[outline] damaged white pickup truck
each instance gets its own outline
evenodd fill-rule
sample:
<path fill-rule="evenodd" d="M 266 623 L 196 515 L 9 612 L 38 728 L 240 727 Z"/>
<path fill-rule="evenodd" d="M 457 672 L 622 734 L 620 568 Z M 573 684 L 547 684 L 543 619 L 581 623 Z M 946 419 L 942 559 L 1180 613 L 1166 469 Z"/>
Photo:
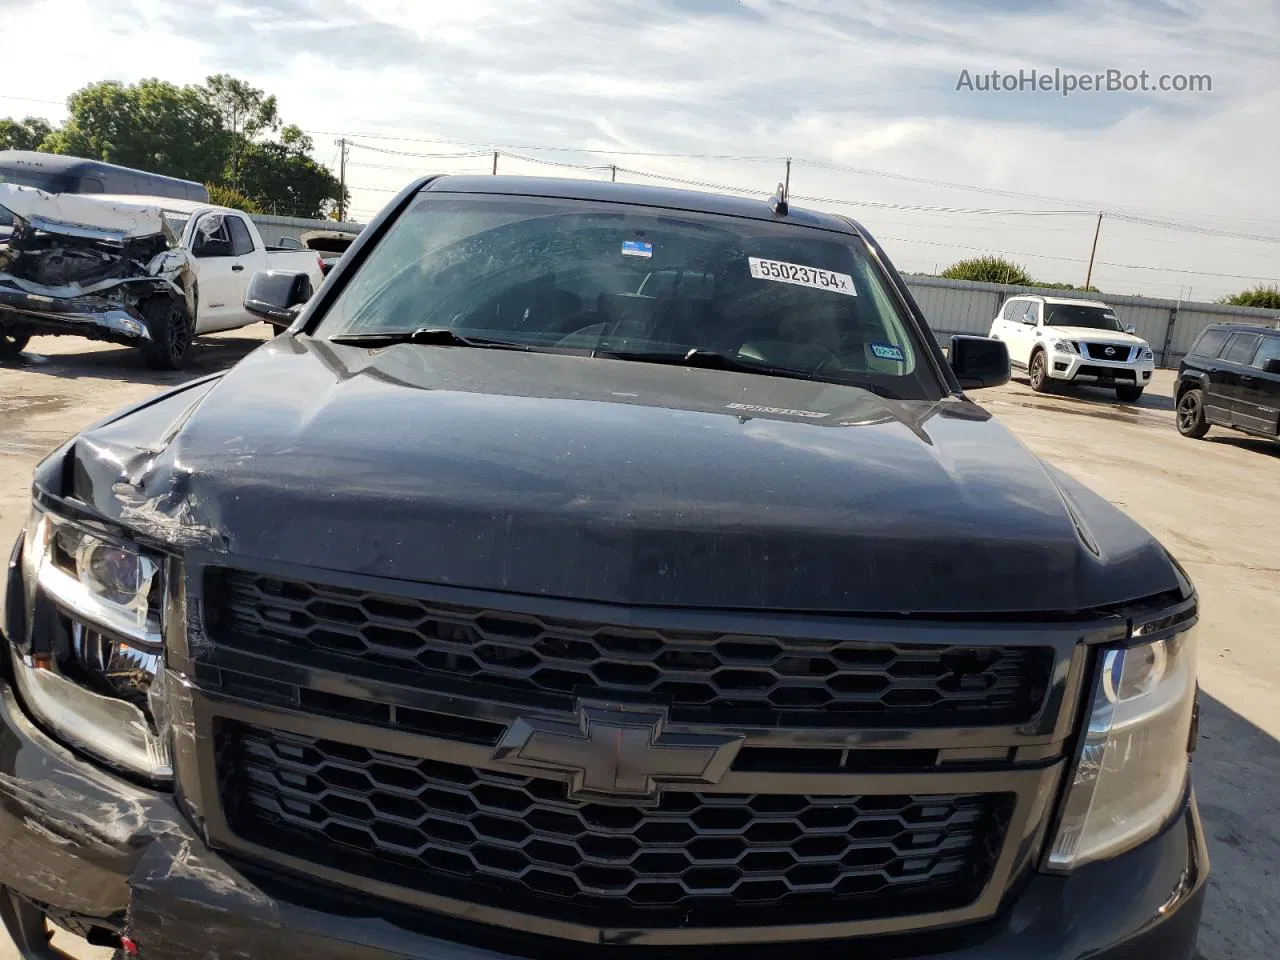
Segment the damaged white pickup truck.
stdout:
<path fill-rule="evenodd" d="M 49 194 L 37 189 L 0 183 L 0 205 L 13 215 L 13 228 L 6 242 L 0 239 L 0 360 L 18 356 L 32 335 L 73 335 L 139 347 L 149 366 L 173 370 L 184 364 L 193 336 L 241 327 L 262 319 L 244 310 L 243 301 L 250 279 L 260 271 L 275 270 L 306 274 L 314 289 L 324 277 L 316 253 L 267 248 L 251 219 L 239 211 L 176 199 L 127 196 Z"/>

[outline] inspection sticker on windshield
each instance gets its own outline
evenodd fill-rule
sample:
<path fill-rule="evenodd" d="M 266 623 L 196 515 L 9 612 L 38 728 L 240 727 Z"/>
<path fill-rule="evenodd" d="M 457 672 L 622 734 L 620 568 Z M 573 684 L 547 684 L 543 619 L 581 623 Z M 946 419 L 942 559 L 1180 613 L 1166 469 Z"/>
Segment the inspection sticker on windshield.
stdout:
<path fill-rule="evenodd" d="M 882 359 L 904 362 L 905 358 L 901 349 L 897 346 L 886 344 L 873 343 L 869 345 L 875 357 Z"/>
<path fill-rule="evenodd" d="M 851 276 L 814 267 L 797 264 L 754 257 L 748 257 L 749 267 L 752 278 L 794 284 L 856 297 L 856 290 Z"/>
<path fill-rule="evenodd" d="M 627 240 L 622 242 L 621 254 L 628 256 L 636 256 L 648 258 L 652 257 L 653 247 L 651 242 L 634 240 Z"/>

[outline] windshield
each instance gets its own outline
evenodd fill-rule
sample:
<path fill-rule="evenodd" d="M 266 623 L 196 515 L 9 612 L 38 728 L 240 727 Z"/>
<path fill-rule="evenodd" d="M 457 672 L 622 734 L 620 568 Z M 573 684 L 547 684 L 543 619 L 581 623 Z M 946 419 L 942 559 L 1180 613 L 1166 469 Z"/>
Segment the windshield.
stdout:
<path fill-rule="evenodd" d="M 624 358 L 678 361 L 692 351 L 728 357 L 736 364 L 770 372 L 871 387 L 894 398 L 935 399 L 946 393 L 882 278 L 854 236 L 782 223 L 603 202 L 427 192 L 393 224 L 320 323 L 316 336 L 409 332 L 420 328 L 448 329 L 463 336 Z"/>
<path fill-rule="evenodd" d="M 179 238 L 183 235 L 186 226 L 190 215 L 167 210 L 161 212 L 164 219 L 175 236 Z"/>
<path fill-rule="evenodd" d="M 1053 326 L 1086 328 L 1117 332 L 1124 332 L 1115 313 L 1110 308 L 1080 304 L 1046 303 L 1044 307 L 1045 311 L 1045 324 Z"/>

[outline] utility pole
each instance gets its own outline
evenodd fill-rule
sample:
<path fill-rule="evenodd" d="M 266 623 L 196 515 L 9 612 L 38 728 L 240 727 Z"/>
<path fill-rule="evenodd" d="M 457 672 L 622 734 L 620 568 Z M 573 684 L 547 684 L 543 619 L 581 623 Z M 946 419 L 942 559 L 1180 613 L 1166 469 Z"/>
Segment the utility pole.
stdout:
<path fill-rule="evenodd" d="M 1101 223 L 1103 216 L 1103 212 L 1099 211 L 1097 218 L 1094 237 L 1085 280 L 1085 290 L 1087 291 L 1091 282 L 1091 277 L 1099 236 Z"/>
<path fill-rule="evenodd" d="M 783 189 L 782 199 L 785 201 L 789 198 L 789 185 L 792 160 L 789 156 L 785 161 L 785 169 Z"/>
<path fill-rule="evenodd" d="M 232 141 L 231 154 L 232 166 L 231 185 L 233 189 L 239 190 L 238 143 L 239 138 L 238 129 L 238 113 L 237 104 L 233 103 L 232 108 Z"/>
<path fill-rule="evenodd" d="M 347 144 L 345 138 L 340 138 L 337 142 L 339 149 L 339 173 L 340 185 L 338 211 L 338 222 L 346 222 L 346 186 L 345 175 L 347 152 Z"/>
<path fill-rule="evenodd" d="M 497 175 L 498 160 L 499 156 L 499 151 L 495 150 L 493 153 L 492 168 L 492 175 Z"/>
<path fill-rule="evenodd" d="M 617 169 L 615 164 L 610 166 L 611 174 L 611 182 L 616 182 L 616 173 Z"/>

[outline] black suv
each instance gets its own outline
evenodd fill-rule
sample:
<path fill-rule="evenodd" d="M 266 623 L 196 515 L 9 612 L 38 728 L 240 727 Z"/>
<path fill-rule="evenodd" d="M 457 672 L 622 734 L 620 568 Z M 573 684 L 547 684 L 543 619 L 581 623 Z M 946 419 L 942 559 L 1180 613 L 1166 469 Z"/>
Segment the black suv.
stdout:
<path fill-rule="evenodd" d="M 1176 392 L 1176 425 L 1182 436 L 1202 438 L 1213 424 L 1228 427 L 1256 436 L 1271 438 L 1280 437 L 1280 329 L 1243 324 L 1214 324 L 1203 331 L 1179 365 Z"/>
<path fill-rule="evenodd" d="M 362 234 L 286 332 L 224 374 L 179 386 L 90 428 L 52 453 L 35 472 L 33 510 L 10 564 L 0 651 L 0 914 L 25 957 L 50 957 L 50 923 L 149 960 L 211 956 L 389 959 L 863 957 L 1189 959 L 1209 868 L 1189 774 L 1195 735 L 1195 591 L 1175 561 L 1151 536 L 1100 497 L 1034 456 L 963 391 L 1008 381 L 1008 354 L 1000 341 L 955 337 L 945 359 L 901 278 L 865 230 L 847 219 L 760 201 L 586 181 L 442 177 L 414 182 Z M 260 275 L 247 302 L 279 320 L 306 294 L 296 278 Z"/>

